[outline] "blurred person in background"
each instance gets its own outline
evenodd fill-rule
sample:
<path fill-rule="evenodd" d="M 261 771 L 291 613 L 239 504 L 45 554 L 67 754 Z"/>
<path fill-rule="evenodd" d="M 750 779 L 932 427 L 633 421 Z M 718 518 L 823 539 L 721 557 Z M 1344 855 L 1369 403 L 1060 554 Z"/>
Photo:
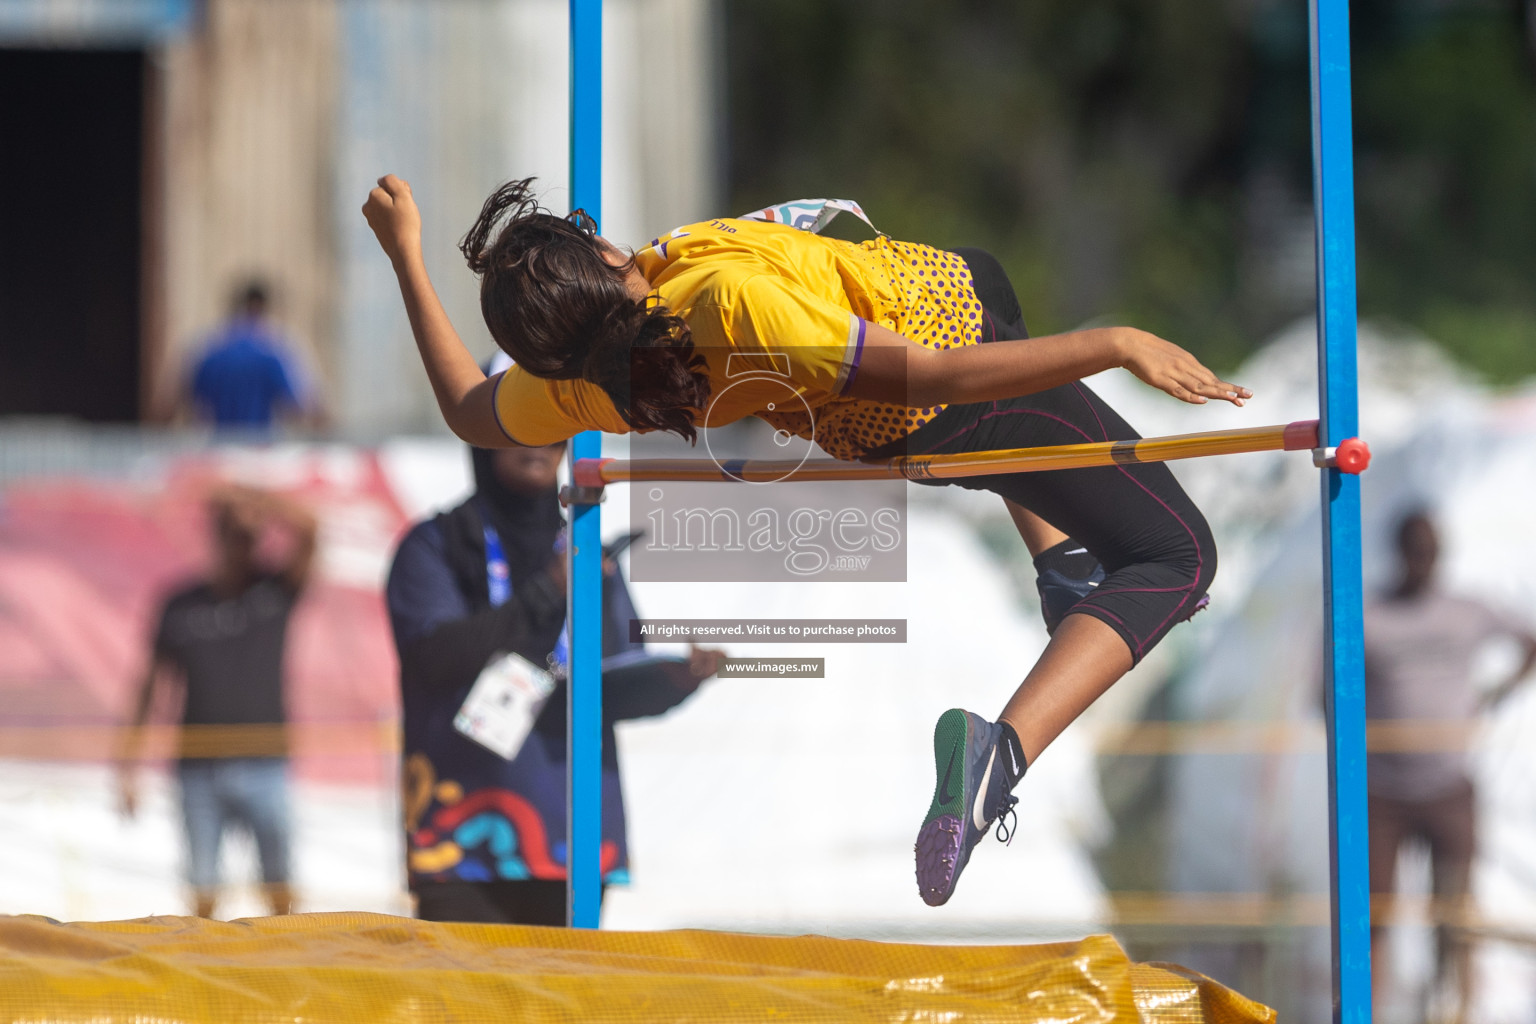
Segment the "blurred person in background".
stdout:
<path fill-rule="evenodd" d="M 290 821 L 283 663 L 289 619 L 310 575 L 316 549 L 317 521 L 306 508 L 282 496 L 233 485 L 216 491 L 209 500 L 215 556 L 210 573 L 175 590 L 162 605 L 148 669 L 139 688 L 120 763 L 119 784 L 122 813 L 132 818 L 138 806 L 136 767 L 146 721 L 162 687 L 178 691 L 182 701 L 178 777 L 187 848 L 187 873 L 198 917 L 211 917 L 218 896 L 220 848 L 225 831 L 235 826 L 248 827 L 256 842 L 266 897 L 274 914 L 290 913 L 293 901 L 290 883 Z M 267 560 L 268 532 L 287 534 L 280 556 Z"/>
<path fill-rule="evenodd" d="M 422 920 L 566 925 L 566 757 L 564 520 L 557 494 L 557 473 L 565 448 L 564 442 L 543 447 L 471 448 L 476 493 L 460 506 L 416 525 L 401 542 L 388 577 L 387 600 L 401 667 L 404 744 L 403 789 L 408 877 Z M 683 701 L 718 670 L 720 652 L 694 648 L 687 659 L 650 658 L 629 637 L 629 623 L 637 614 L 612 557 L 607 557 L 604 576 L 602 810 L 601 867 L 605 884 L 626 879 L 628 866 L 624 815 L 614 728 L 617 721 L 661 714 Z M 460 730 L 473 688 L 510 654 L 551 671 L 554 686 L 517 748 L 490 749 Z"/>
<path fill-rule="evenodd" d="M 1437 573 L 1440 545 L 1435 523 L 1425 510 L 1414 510 L 1400 521 L 1396 537 L 1401 569 L 1396 583 L 1383 597 L 1367 604 L 1364 618 L 1366 715 L 1369 721 L 1465 722 L 1510 694 L 1536 665 L 1536 637 L 1530 629 L 1476 600 L 1446 592 L 1440 585 Z M 1471 948 L 1464 925 L 1475 844 L 1476 798 L 1463 753 L 1449 751 L 1389 752 L 1368 754 L 1370 886 L 1376 903 L 1392 906 L 1399 849 L 1407 840 L 1425 841 L 1430 853 L 1437 936 L 1437 980 L 1444 983 L 1454 971 L 1462 1016 L 1469 1012 L 1473 991 Z M 1511 637 L 1524 647 L 1519 667 L 1497 687 L 1480 694 L 1473 684 L 1474 660 L 1488 642 Z M 1378 1006 L 1388 997 L 1390 973 L 1385 929 L 1377 926 L 1372 942 Z"/>
<path fill-rule="evenodd" d="M 193 420 L 208 423 L 221 430 L 264 432 L 288 419 L 316 429 L 324 424 L 324 414 L 304 376 L 299 370 L 294 345 L 280 333 L 269 317 L 270 294 L 265 282 L 253 279 L 240 286 L 233 297 L 230 316 L 204 344 L 189 368 L 182 402 Z"/>

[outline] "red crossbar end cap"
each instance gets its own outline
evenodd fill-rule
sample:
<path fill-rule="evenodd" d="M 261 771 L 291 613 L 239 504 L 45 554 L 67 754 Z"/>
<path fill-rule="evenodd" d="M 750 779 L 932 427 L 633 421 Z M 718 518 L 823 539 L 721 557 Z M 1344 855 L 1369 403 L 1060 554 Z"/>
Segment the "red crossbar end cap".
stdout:
<path fill-rule="evenodd" d="M 1366 442 L 1359 438 L 1350 438 L 1341 441 L 1336 450 L 1336 465 L 1340 472 L 1357 476 L 1368 468 L 1371 460 L 1370 450 Z"/>
<path fill-rule="evenodd" d="M 1283 450 L 1292 451 L 1313 449 L 1319 446 L 1318 420 L 1294 421 L 1286 426 L 1283 433 Z"/>
<path fill-rule="evenodd" d="M 572 480 L 575 486 L 582 488 L 593 488 L 601 491 L 606 485 L 602 475 L 602 467 L 613 459 L 598 458 L 600 459 L 580 459 L 575 462 L 572 473 Z"/>

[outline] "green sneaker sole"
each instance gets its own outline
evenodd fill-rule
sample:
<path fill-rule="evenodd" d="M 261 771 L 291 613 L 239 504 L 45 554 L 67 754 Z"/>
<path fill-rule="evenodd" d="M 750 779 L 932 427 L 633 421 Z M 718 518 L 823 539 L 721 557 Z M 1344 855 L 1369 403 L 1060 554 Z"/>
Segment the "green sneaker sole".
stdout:
<path fill-rule="evenodd" d="M 970 769 L 968 753 L 968 716 L 964 710 L 952 709 L 942 714 L 935 725 L 934 736 L 934 749 L 936 780 L 932 802 L 924 820 L 925 825 L 945 813 L 962 819 L 965 814 L 966 776 Z"/>

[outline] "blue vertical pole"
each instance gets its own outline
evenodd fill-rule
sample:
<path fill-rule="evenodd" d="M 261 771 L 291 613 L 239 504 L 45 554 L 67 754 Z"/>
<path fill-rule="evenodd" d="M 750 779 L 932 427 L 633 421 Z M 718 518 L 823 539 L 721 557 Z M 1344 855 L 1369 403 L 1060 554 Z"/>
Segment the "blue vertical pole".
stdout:
<path fill-rule="evenodd" d="M 1371 1024 L 1370 910 L 1362 622 L 1360 477 L 1325 469 L 1322 486 L 1324 558 L 1326 711 L 1328 736 L 1334 1020 L 1346 1024 Z M 1329 448 L 1358 433 L 1356 334 L 1356 284 L 1348 0 L 1309 0 L 1317 263 L 1320 415 L 1320 443 Z"/>
<path fill-rule="evenodd" d="M 595 928 L 599 925 L 600 897 L 602 695 L 601 691 L 602 573 L 600 506 L 572 504 L 569 555 L 570 684 L 568 688 L 568 787 L 567 808 L 568 922 L 572 927 Z M 600 223 L 602 0 L 570 0 L 570 184 L 572 209 L 583 208 Z M 574 438 L 569 448 L 570 460 L 600 457 L 600 433 L 588 431 Z"/>

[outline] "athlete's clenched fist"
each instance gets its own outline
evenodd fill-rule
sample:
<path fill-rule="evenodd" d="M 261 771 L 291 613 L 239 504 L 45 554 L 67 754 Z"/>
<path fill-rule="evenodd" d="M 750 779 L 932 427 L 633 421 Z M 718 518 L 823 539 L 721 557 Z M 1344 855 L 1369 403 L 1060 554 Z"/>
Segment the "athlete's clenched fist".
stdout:
<path fill-rule="evenodd" d="M 393 263 L 399 264 L 401 259 L 419 256 L 421 243 L 421 220 L 408 183 L 393 174 L 386 174 L 370 192 L 362 211 L 383 250 Z"/>

